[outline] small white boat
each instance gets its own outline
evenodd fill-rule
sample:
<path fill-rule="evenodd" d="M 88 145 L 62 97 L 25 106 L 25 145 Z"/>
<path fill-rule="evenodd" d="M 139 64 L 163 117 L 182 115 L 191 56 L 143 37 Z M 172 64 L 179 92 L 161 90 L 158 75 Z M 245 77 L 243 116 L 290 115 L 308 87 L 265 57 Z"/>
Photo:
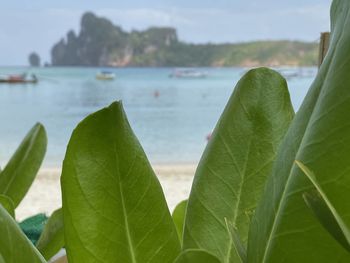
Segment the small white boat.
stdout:
<path fill-rule="evenodd" d="M 169 77 L 174 78 L 203 78 L 207 77 L 208 73 L 206 72 L 198 71 L 194 69 L 175 69 L 169 76 Z"/>
<path fill-rule="evenodd" d="M 290 80 L 304 78 L 313 78 L 316 76 L 317 72 L 317 68 L 313 67 L 308 68 L 298 67 L 274 67 L 276 68 L 271 68 L 281 74 L 286 80 Z M 239 74 L 242 76 L 247 73 L 250 69 L 245 69 Z"/>
<path fill-rule="evenodd" d="M 107 71 L 100 71 L 102 72 L 98 72 L 96 75 L 96 79 L 99 80 L 114 80 L 116 76 L 115 75 L 113 72 Z"/>
<path fill-rule="evenodd" d="M 278 68 L 276 69 L 282 76 L 288 80 L 290 80 L 296 78 L 312 78 L 316 76 L 317 72 L 318 71 L 313 68 L 304 68 L 300 67 L 298 68 L 294 68 L 290 67 L 292 68 Z"/>
<path fill-rule="evenodd" d="M 295 78 L 299 78 L 300 76 L 300 69 L 295 67 L 281 67 L 277 68 L 274 68 L 274 70 L 275 70 L 281 74 L 285 79 L 290 80 Z"/>

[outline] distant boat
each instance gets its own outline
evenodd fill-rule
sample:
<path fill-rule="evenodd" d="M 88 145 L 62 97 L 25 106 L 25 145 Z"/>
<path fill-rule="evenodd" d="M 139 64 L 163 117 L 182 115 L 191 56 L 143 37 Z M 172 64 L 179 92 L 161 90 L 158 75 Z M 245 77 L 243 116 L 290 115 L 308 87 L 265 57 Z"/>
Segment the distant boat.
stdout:
<path fill-rule="evenodd" d="M 271 68 L 273 69 L 282 75 L 286 80 L 290 80 L 304 78 L 314 78 L 317 73 L 317 68 L 311 67 L 307 68 L 309 67 L 302 68 L 304 67 L 274 67 L 276 68 Z M 244 69 L 241 73 L 240 75 L 242 76 L 247 73 L 250 69 Z"/>
<path fill-rule="evenodd" d="M 0 77 L 0 83 L 18 84 L 22 84 L 31 83 L 33 84 L 38 82 L 38 79 L 35 74 L 31 74 L 29 78 L 25 72 L 24 74 L 10 75 L 2 77 Z"/>
<path fill-rule="evenodd" d="M 295 68 L 289 67 L 291 68 L 285 67 L 287 68 L 278 68 L 276 69 L 282 76 L 288 80 L 294 79 L 297 78 L 308 78 L 315 77 L 315 76 L 317 72 L 312 68 L 306 68 L 298 67 L 300 68 Z"/>
<path fill-rule="evenodd" d="M 175 69 L 169 76 L 169 77 L 174 78 L 203 78 L 207 77 L 208 73 L 206 73 L 208 72 L 198 71 L 194 69 Z"/>
<path fill-rule="evenodd" d="M 115 74 L 113 72 L 107 71 L 100 71 L 102 72 L 98 72 L 96 75 L 96 79 L 99 80 L 111 80 L 115 79 Z"/>
<path fill-rule="evenodd" d="M 286 79 L 289 80 L 295 78 L 300 77 L 300 75 L 299 70 L 298 70 L 294 68 L 283 68 L 279 69 L 275 69 Z"/>

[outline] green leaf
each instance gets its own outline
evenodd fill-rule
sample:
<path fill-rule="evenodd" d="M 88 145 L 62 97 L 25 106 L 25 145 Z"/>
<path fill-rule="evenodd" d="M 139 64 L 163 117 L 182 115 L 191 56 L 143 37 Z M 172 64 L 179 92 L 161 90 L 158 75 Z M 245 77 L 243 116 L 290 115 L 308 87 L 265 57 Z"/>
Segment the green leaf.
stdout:
<path fill-rule="evenodd" d="M 64 245 L 64 233 L 63 218 L 63 214 L 62 209 L 57 209 L 59 210 L 54 211 L 48 220 L 38 241 L 36 244 L 37 248 L 45 258 L 47 260 L 48 260 L 59 252 L 59 251 Z"/>
<path fill-rule="evenodd" d="M 12 199 L 5 195 L 0 195 L 0 203 L 10 215 L 14 218 L 15 218 L 15 209 Z"/>
<path fill-rule="evenodd" d="M 197 249 L 188 249 L 190 250 L 186 250 L 181 253 L 174 262 L 175 263 L 220 263 L 220 260 L 206 251 Z"/>
<path fill-rule="evenodd" d="M 303 195 L 305 201 L 308 206 L 314 213 L 316 217 L 323 226 L 343 247 L 350 252 L 350 233 L 348 228 L 341 217 L 330 202 L 321 187 L 318 183 L 316 178 L 313 172 L 303 164 L 297 160 L 296 163 L 299 167 L 305 174 L 313 184 L 316 190 L 305 192 Z"/>
<path fill-rule="evenodd" d="M 194 180 L 189 200 L 184 231 L 184 249 L 199 248 L 209 251 L 224 262 L 237 262 L 240 256 L 232 254 L 233 244 L 225 223 L 225 218 L 234 224 L 242 241 L 246 246 L 250 220 L 264 188 L 266 178 L 270 174 L 278 147 L 289 126 L 294 114 L 285 80 L 277 72 L 264 68 L 260 68 L 248 72 L 238 83 L 214 131 L 197 169 Z"/>
<path fill-rule="evenodd" d="M 10 197 L 16 207 L 17 207 L 29 189 L 39 169 L 44 157 L 46 151 L 47 139 L 44 127 L 38 122 L 28 133 L 4 169 L 0 174 L 0 194 Z"/>
<path fill-rule="evenodd" d="M 350 73 L 350 35 L 348 29 L 350 25 L 350 0 L 335 0 L 332 5 L 331 16 L 332 30 L 330 48 L 317 76 L 293 121 L 284 140 L 281 144 L 271 176 L 268 181 L 261 202 L 257 208 L 250 228 L 247 258 L 249 263 L 273 263 L 316 262 L 320 263 L 339 262 L 350 262 L 350 254 L 342 248 L 314 218 L 312 211 L 305 205 L 301 194 L 314 186 L 294 163 L 297 159 L 310 168 L 317 176 L 317 180 L 328 198 L 340 215 L 350 215 L 350 207 L 345 200 L 350 200 L 350 177 L 348 172 L 350 168 Z M 344 223 L 350 225 L 350 216 L 344 216 Z"/>
<path fill-rule="evenodd" d="M 161 263 L 173 262 L 180 251 L 180 245 L 175 226 L 170 215 L 161 186 L 151 167 L 143 150 L 131 129 L 124 112 L 121 104 L 117 102 L 89 116 L 79 124 L 73 133 L 69 143 L 64 161 L 61 182 L 62 187 L 65 242 L 69 262 L 130 262 L 134 263 L 139 262 Z"/>
<path fill-rule="evenodd" d="M 230 222 L 226 220 L 226 226 L 231 238 L 231 242 L 233 247 L 235 250 L 231 252 L 239 256 L 239 259 L 235 261 L 237 262 L 246 263 L 247 261 L 246 247 L 245 246 L 241 240 L 237 231 L 237 230 L 234 225 Z"/>
<path fill-rule="evenodd" d="M 179 238 L 179 240 L 182 240 L 183 235 L 183 231 L 185 216 L 188 200 L 183 200 L 176 206 L 172 214 L 173 222 L 174 220 L 175 225 Z"/>
<path fill-rule="evenodd" d="M 10 215 L 6 211 L 1 205 L 0 208 L 0 262 L 12 262 L 29 263 L 46 262 L 37 250 L 32 244 L 26 237 L 21 230 L 18 225 Z"/>

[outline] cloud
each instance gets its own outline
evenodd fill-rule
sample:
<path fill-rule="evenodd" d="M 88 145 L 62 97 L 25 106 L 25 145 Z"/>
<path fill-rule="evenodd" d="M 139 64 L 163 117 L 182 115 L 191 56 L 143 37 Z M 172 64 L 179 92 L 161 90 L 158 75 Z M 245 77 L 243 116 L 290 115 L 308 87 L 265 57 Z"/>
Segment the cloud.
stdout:
<path fill-rule="evenodd" d="M 257 7 L 251 9 L 245 8 L 244 10 L 231 8 L 230 9 L 216 8 L 181 8 L 155 9 L 146 8 L 138 9 L 103 9 L 95 10 L 98 14 L 112 19 L 114 23 L 121 25 L 128 30 L 133 29 L 144 29 L 148 27 L 156 25 L 161 26 L 172 26 L 177 28 L 179 33 L 180 39 L 190 42 L 225 42 L 246 41 L 254 39 L 275 39 L 288 38 L 306 40 L 313 40 L 318 37 L 319 31 L 329 30 L 328 4 L 299 7 L 285 7 L 266 9 L 264 12 L 256 11 L 258 4 L 253 2 L 250 4 Z"/>
<path fill-rule="evenodd" d="M 107 17 L 117 24 L 121 25 L 125 28 L 130 29 L 135 28 L 139 29 L 143 29 L 150 26 L 172 26 L 176 24 L 186 25 L 191 23 L 191 19 L 184 17 L 181 13 L 176 10 L 172 8 L 167 10 L 146 8 L 141 8 L 137 9 L 98 9 L 95 11 L 98 15 Z"/>
<path fill-rule="evenodd" d="M 23 65 L 27 64 L 27 57 L 30 52 L 35 51 L 41 55 L 43 61 L 49 61 L 50 55 L 50 50 L 53 44 L 63 37 L 70 28 L 78 29 L 81 11 L 75 13 L 69 10 L 46 9 L 48 10 L 38 10 L 27 11 L 17 10 L 10 12 L 3 12 L 0 18 L 0 25 L 7 25 L 1 27 L 0 32 L 1 37 L 0 46 L 0 63 L 3 65 Z"/>
<path fill-rule="evenodd" d="M 279 6 L 273 5 L 273 8 L 261 9 L 262 3 L 257 1 L 251 1 L 249 7 L 239 8 L 222 8 L 210 8 L 205 6 L 198 8 L 188 7 L 138 8 L 103 8 L 91 10 L 98 15 L 106 17 L 127 30 L 137 29 L 141 30 L 153 26 L 170 26 L 178 29 L 179 38 L 185 41 L 198 43 L 209 42 L 238 42 L 262 39 L 295 39 L 312 41 L 318 38 L 319 32 L 329 30 L 329 3 L 307 5 Z M 27 63 L 27 55 L 32 51 L 38 51 L 44 60 L 49 60 L 51 46 L 65 35 L 69 29 L 79 30 L 80 18 L 85 11 L 90 11 L 80 8 L 49 8 L 40 10 L 11 10 L 11 12 L 3 12 L 0 18 L 0 45 L 0 64 L 22 64 Z"/>

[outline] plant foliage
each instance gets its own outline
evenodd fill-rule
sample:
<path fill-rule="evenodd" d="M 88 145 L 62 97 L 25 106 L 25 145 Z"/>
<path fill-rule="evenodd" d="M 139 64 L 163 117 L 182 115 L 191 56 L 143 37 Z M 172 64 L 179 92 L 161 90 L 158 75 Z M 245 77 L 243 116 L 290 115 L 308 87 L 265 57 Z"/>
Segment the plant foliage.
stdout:
<path fill-rule="evenodd" d="M 238 83 L 214 131 L 196 171 L 188 204 L 184 234 L 184 249 L 194 248 L 203 249 L 211 252 L 223 262 L 236 262 L 238 259 L 225 223 L 225 219 L 232 222 L 245 245 L 247 241 L 248 231 L 251 217 L 265 185 L 266 180 L 271 171 L 272 165 L 279 145 L 289 126 L 294 114 L 285 80 L 277 73 L 269 69 L 259 68 L 248 72 Z"/>
<path fill-rule="evenodd" d="M 197 168 L 189 200 L 181 202 L 171 216 L 160 185 L 143 150 L 129 124 L 121 103 L 116 102 L 84 119 L 73 132 L 67 148 L 61 179 L 63 207 L 52 215 L 45 227 L 37 245 L 47 260 L 65 244 L 69 262 L 164 263 L 241 263 L 350 262 L 350 207 L 347 202 L 350 198 L 350 73 L 350 14 L 350 2 L 346 0 L 333 0 L 331 12 L 332 40 L 328 54 L 298 113 L 294 116 L 285 80 L 276 72 L 263 68 L 250 71 L 240 80 L 219 121 Z M 45 129 L 38 123 L 29 133 L 0 175 L 0 262 L 45 262 L 44 258 L 26 237 L 11 216 L 30 186 L 41 163 L 46 147 Z"/>
<path fill-rule="evenodd" d="M 64 162 L 61 180 L 62 188 L 65 241 L 69 262 L 76 262 L 134 262 L 160 262 L 164 263 L 173 261 L 180 251 L 180 244 L 175 226 L 170 215 L 161 187 L 138 141 L 132 131 L 123 110 L 121 103 L 113 103 L 109 107 L 92 114 L 82 121 L 74 131 L 70 140 Z"/>
<path fill-rule="evenodd" d="M 0 173 L 0 194 L 8 196 L 13 202 L 15 207 L 17 207 L 29 189 L 36 176 L 45 155 L 47 142 L 46 132 L 43 126 L 39 122 L 30 130 L 10 160 L 5 167 Z"/>

